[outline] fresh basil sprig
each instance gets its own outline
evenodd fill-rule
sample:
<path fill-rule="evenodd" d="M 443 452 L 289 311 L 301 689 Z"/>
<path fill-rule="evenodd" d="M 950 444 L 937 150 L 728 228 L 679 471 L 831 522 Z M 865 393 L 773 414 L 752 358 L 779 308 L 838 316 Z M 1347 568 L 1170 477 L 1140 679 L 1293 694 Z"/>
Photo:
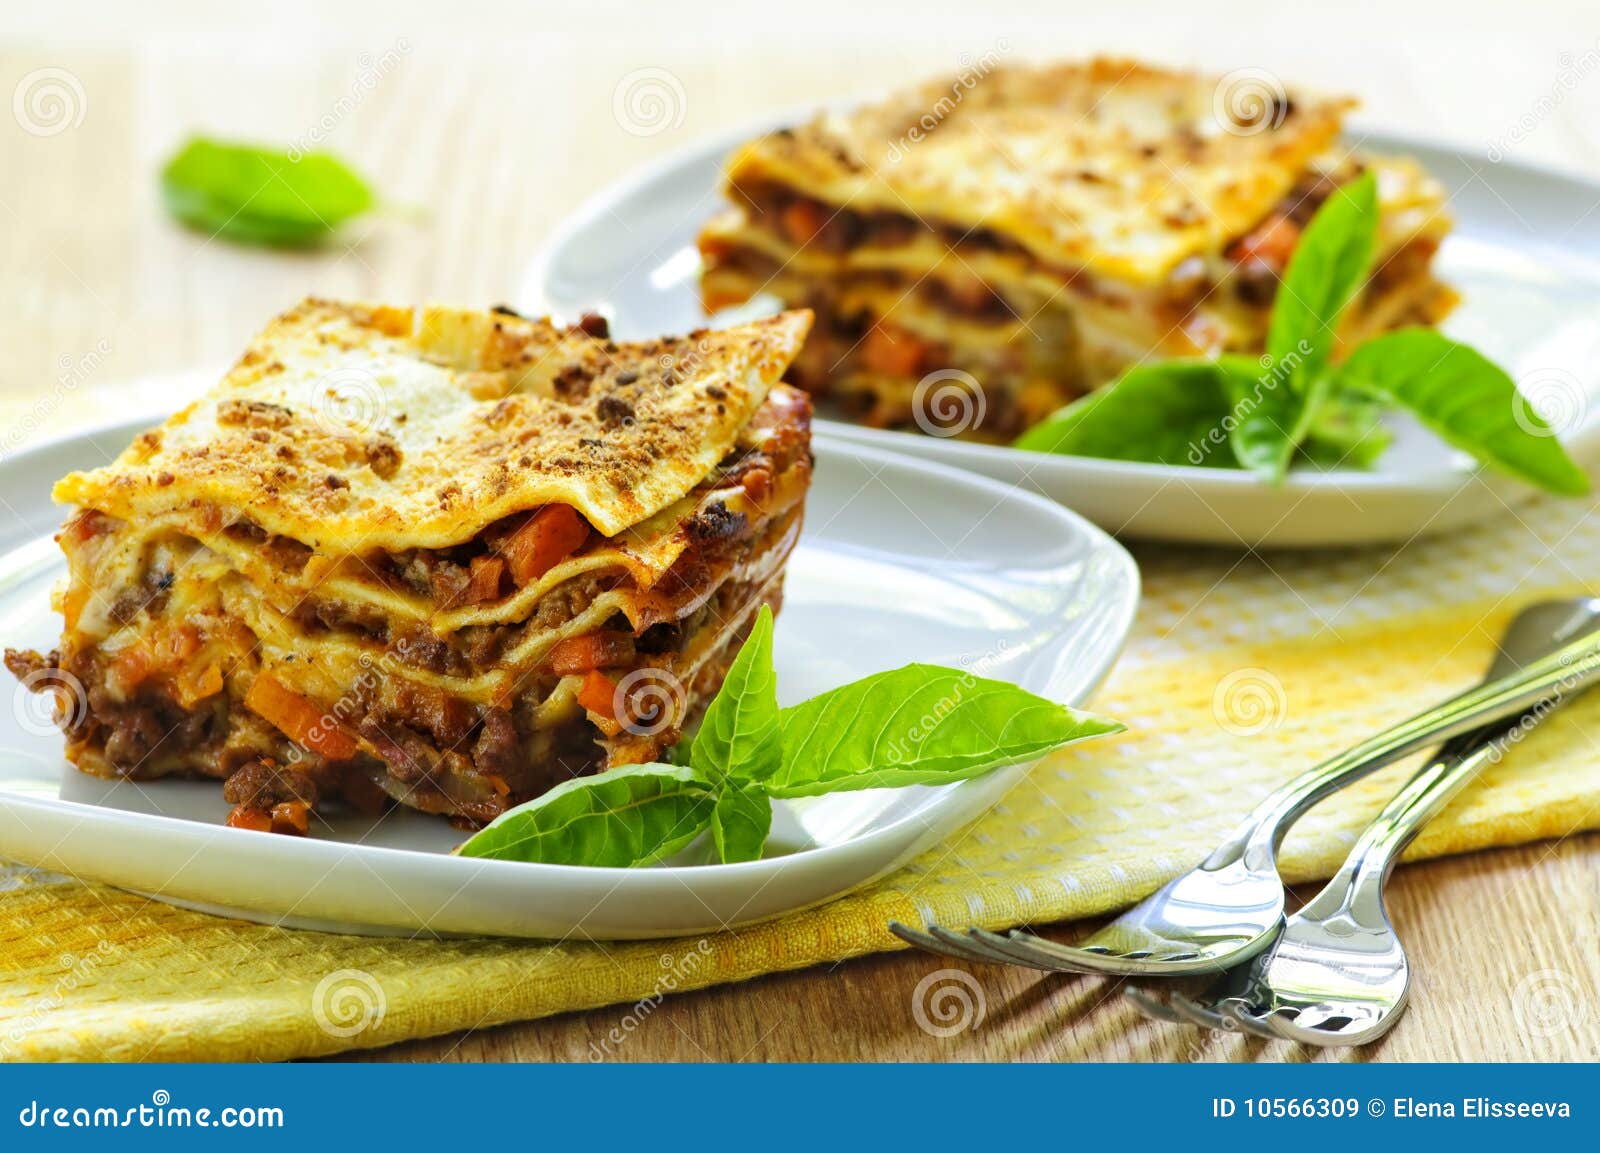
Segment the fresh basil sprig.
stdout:
<path fill-rule="evenodd" d="M 1388 409 L 1405 408 L 1444 440 L 1485 463 L 1554 493 L 1573 496 L 1588 491 L 1589 481 L 1503 370 L 1473 349 L 1426 328 L 1404 329 L 1371 339 L 1353 350 L 1341 366 L 1330 363 L 1341 317 L 1370 274 L 1379 218 L 1375 178 L 1369 172 L 1334 190 L 1299 237 L 1274 300 L 1263 358 L 1178 359 L 1136 366 L 1108 387 L 1066 406 L 1018 438 L 1015 448 L 1150 463 L 1243 467 L 1270 484 L 1280 482 L 1297 453 L 1327 466 L 1371 467 L 1391 443 L 1381 418 Z"/>
<path fill-rule="evenodd" d="M 1284 366 L 1294 391 L 1304 394 L 1321 374 L 1334 346 L 1338 319 L 1366 282 L 1376 244 L 1379 216 L 1375 177 L 1369 172 L 1335 189 L 1312 217 L 1294 246 L 1277 291 L 1269 321 L 1266 351 L 1273 365 Z"/>
<path fill-rule="evenodd" d="M 1236 401 L 1238 367 L 1227 357 L 1225 362 L 1186 360 L 1143 365 L 1129 370 L 1113 388 L 1100 390 L 1066 407 L 1052 418 L 1027 431 L 1015 443 L 1016 447 L 1054 453 L 1177 465 L 1235 466 L 1231 451 L 1195 451 L 1219 425 L 1218 413 L 1228 413 Z M 1254 361 L 1249 361 L 1250 379 L 1254 380 Z"/>
<path fill-rule="evenodd" d="M 619 767 L 600 775 L 575 778 L 558 785 L 532 803 L 511 810 L 475 834 L 457 850 L 466 856 L 627 867 L 652 863 L 683 848 L 704 830 L 717 803 L 716 789 L 691 768 L 658 764 Z"/>
<path fill-rule="evenodd" d="M 1561 448 L 1550 425 L 1519 393 L 1512 377 L 1471 347 L 1451 341 L 1432 329 L 1408 328 L 1374 338 L 1357 349 L 1336 373 L 1337 385 L 1346 396 L 1365 396 L 1410 410 L 1419 421 L 1446 442 L 1532 484 L 1563 495 L 1581 495 L 1589 490 L 1588 478 Z"/>
<path fill-rule="evenodd" d="M 772 615 L 765 606 L 709 708 L 684 765 L 641 764 L 574 779 L 502 815 L 457 849 L 464 856 L 579 865 L 627 867 L 660 861 L 708 830 L 719 862 L 758 859 L 771 829 L 771 798 L 812 796 L 837 791 L 954 782 L 1039 756 L 1068 743 L 1123 730 L 1120 723 L 1049 701 L 1013 685 L 949 668 L 916 664 L 856 681 L 787 709 L 777 708 L 771 650 Z"/>
<path fill-rule="evenodd" d="M 773 619 L 769 608 L 763 606 L 751 631 L 724 678 L 724 684 L 707 709 L 689 754 L 689 767 L 717 790 L 717 800 L 709 822 L 717 858 L 724 863 L 759 858 L 770 828 L 771 810 L 764 792 L 757 783 L 774 774 L 781 764 L 780 719 L 772 654 Z"/>
<path fill-rule="evenodd" d="M 1122 730 L 1120 723 L 1071 709 L 1005 682 L 975 677 L 970 672 L 933 665 L 915 664 L 864 678 L 782 711 L 782 761 L 779 770 L 763 783 L 772 796 L 797 797 L 861 789 L 936 784 L 967 779 L 1081 739 Z"/>
<path fill-rule="evenodd" d="M 165 164 L 161 176 L 162 197 L 169 213 L 190 228 L 243 243 L 273 247 L 302 248 L 317 245 L 345 222 L 374 208 L 375 197 L 368 185 L 341 161 L 326 152 L 296 153 L 194 137 Z"/>

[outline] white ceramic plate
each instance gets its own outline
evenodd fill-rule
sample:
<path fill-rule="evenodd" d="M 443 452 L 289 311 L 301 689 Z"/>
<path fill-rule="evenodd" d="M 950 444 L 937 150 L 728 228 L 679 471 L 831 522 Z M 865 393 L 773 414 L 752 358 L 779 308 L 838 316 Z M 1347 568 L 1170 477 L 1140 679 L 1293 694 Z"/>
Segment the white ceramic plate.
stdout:
<path fill-rule="evenodd" d="M 1054 456 L 832 422 L 823 425 L 833 436 L 963 467 L 1050 496 L 1113 532 L 1144 538 L 1257 546 L 1325 546 L 1398 540 L 1447 530 L 1497 512 L 1533 494 L 1529 487 L 1483 471 L 1411 422 L 1395 419 L 1396 442 L 1374 471 L 1297 471 L 1279 488 L 1262 485 L 1245 473 Z M 1582 463 L 1600 463 L 1600 210 L 1600 185 L 1504 160 L 1499 164 L 1438 144 L 1373 132 L 1356 134 L 1364 149 L 1414 155 L 1451 190 L 1456 229 L 1438 257 L 1441 273 L 1464 294 L 1463 305 L 1444 327 L 1505 365 Z M 551 235 L 525 276 L 521 306 L 527 312 L 574 316 L 590 308 L 607 313 L 621 338 L 685 331 L 707 323 L 695 290 L 699 264 L 693 241 L 698 228 L 719 207 L 718 168 L 731 146 L 757 132 L 799 119 L 794 115 L 758 124 L 678 153 L 593 197 Z M 757 301 L 736 313 L 772 311 L 777 301 Z"/>
<path fill-rule="evenodd" d="M 0 857 L 110 883 L 211 912 L 330 931 L 623 939 L 681 935 L 755 921 L 831 898 L 886 873 L 979 816 L 1028 771 L 1019 765 L 958 785 L 859 792 L 778 804 L 769 856 L 755 863 L 615 870 L 463 859 L 447 853 L 463 836 L 439 819 L 399 810 L 379 819 L 339 817 L 330 831 L 306 841 L 225 828 L 226 805 L 218 782 L 105 782 L 79 773 L 64 761 L 60 736 L 40 713 L 39 699 L 13 685 L 11 709 L 0 709 Z M 1138 571 L 1124 550 L 1099 530 L 1050 502 L 963 472 L 820 437 L 804 535 L 791 562 L 774 644 L 782 697 L 787 704 L 870 673 L 919 660 L 966 668 L 1068 703 L 1082 702 L 1108 672 L 1128 633 L 1138 596 Z M 61 624 L 48 605 L 48 589 L 65 571 L 51 536 L 61 517 L 47 497 L 53 481 L 71 469 L 103 464 L 148 421 L 40 446 L 0 464 L 0 488 L 15 511 L 0 514 L 0 644 L 52 648 Z"/>

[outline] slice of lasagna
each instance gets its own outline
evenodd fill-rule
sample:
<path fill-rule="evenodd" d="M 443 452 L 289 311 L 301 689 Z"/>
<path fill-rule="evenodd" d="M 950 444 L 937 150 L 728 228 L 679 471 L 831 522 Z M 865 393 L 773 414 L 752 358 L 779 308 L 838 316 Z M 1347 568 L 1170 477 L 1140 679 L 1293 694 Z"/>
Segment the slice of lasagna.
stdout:
<path fill-rule="evenodd" d="M 56 598 L 66 629 L 56 653 L 6 653 L 12 671 L 50 691 L 83 690 L 64 717 L 70 759 L 89 774 L 145 780 L 177 774 L 222 778 L 234 825 L 304 833 L 312 808 L 333 799 L 371 812 L 390 802 L 479 824 L 575 775 L 659 758 L 714 693 L 762 603 L 778 608 L 786 561 L 797 539 L 811 471 L 808 398 L 778 381 L 803 342 L 811 317 L 797 311 L 733 329 L 639 344 L 614 344 L 596 322 L 568 329 L 502 312 L 374 307 L 309 300 L 271 323 L 213 392 L 138 439 L 112 465 L 63 478 L 54 495 L 76 509 L 59 535 L 71 572 Z"/>
<path fill-rule="evenodd" d="M 1338 140 L 1350 100 L 1237 89 L 1238 82 L 1104 59 L 1049 67 L 1011 67 L 929 84 L 851 113 L 829 114 L 747 143 L 726 162 L 727 208 L 700 236 L 703 302 L 710 312 L 763 294 L 815 310 L 819 322 L 790 376 L 813 393 L 830 393 L 867 423 L 944 432 L 918 384 L 937 371 L 944 386 L 982 390 L 962 412 L 983 417 L 966 431 L 984 439 L 1006 439 L 1142 358 L 1260 352 L 1277 283 L 1305 223 L 1334 188 L 1370 167 L 1377 173 L 1382 216 L 1375 274 L 1348 316 L 1351 336 L 1442 318 L 1455 298 L 1430 272 L 1433 255 L 1450 226 L 1442 188 L 1410 161 L 1353 155 Z"/>

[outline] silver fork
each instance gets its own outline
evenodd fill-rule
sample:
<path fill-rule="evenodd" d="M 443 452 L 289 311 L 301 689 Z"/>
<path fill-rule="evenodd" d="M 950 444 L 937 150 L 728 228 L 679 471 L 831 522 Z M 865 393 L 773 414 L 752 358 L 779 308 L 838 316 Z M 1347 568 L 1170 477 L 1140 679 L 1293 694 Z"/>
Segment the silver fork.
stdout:
<path fill-rule="evenodd" d="M 1336 875 L 1304 908 L 1288 919 L 1272 948 L 1223 974 L 1199 1001 L 1175 993 L 1164 1002 L 1137 988 L 1124 992 L 1148 1016 L 1215 1029 L 1237 1029 L 1268 1038 L 1287 1038 L 1317 1045 L 1361 1045 L 1376 1039 L 1395 1024 L 1407 1004 L 1410 976 L 1406 954 L 1384 911 L 1383 889 L 1401 853 L 1424 824 L 1435 815 L 1507 744 L 1561 705 L 1570 690 L 1562 689 L 1512 726 L 1490 726 L 1451 741 L 1397 793 L 1362 834 Z M 1549 651 L 1552 625 L 1566 623 L 1557 606 L 1547 605 L 1520 615 L 1504 637 L 1489 676 L 1503 676 Z"/>
<path fill-rule="evenodd" d="M 1016 963 L 1044 970 L 1123 976 L 1174 976 L 1227 969 L 1258 954 L 1274 940 L 1283 922 L 1284 892 L 1275 857 L 1284 834 L 1301 815 L 1332 792 L 1438 740 L 1455 737 L 1516 716 L 1557 693 L 1574 691 L 1600 676 L 1600 599 L 1583 598 L 1532 606 L 1510 625 L 1503 646 L 1545 655 L 1514 662 L 1518 670 L 1467 691 L 1405 721 L 1293 779 L 1264 799 L 1199 867 L 1173 881 L 1074 948 L 1017 929 L 1004 936 L 974 927 L 961 933 L 934 924 L 923 931 L 890 921 L 889 928 L 905 941 L 931 951 L 983 963 Z"/>

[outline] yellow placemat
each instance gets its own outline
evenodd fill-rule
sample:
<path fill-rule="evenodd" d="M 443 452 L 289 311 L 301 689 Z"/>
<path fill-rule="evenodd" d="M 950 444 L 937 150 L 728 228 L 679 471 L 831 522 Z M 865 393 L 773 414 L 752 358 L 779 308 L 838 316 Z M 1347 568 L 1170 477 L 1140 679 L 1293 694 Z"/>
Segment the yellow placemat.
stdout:
<path fill-rule="evenodd" d="M 20 869 L 0 870 L 0 1059 L 274 1059 L 320 1054 L 577 1009 L 617 1004 L 617 1045 L 663 994 L 900 946 L 883 926 L 891 918 L 996 927 L 1085 916 L 1129 904 L 1199 858 L 1249 805 L 1286 777 L 1480 677 L 1503 624 L 1526 603 L 1600 584 L 1600 527 L 1586 502 L 1540 502 L 1473 529 L 1399 548 L 1323 554 L 1261 555 L 1170 549 L 1140 549 L 1146 596 L 1129 650 L 1095 706 L 1128 722 L 1131 732 L 1053 756 L 984 819 L 881 884 L 818 909 L 707 939 L 609 945 L 367 939 L 294 932 L 206 917 L 106 888 Z M 1459 799 L 1412 847 L 1418 856 L 1562 836 L 1600 823 L 1600 693 L 1559 712 Z M 1287 841 L 1284 868 L 1291 880 L 1326 876 L 1397 781 L 1398 768 L 1345 792 L 1307 817 Z"/>

